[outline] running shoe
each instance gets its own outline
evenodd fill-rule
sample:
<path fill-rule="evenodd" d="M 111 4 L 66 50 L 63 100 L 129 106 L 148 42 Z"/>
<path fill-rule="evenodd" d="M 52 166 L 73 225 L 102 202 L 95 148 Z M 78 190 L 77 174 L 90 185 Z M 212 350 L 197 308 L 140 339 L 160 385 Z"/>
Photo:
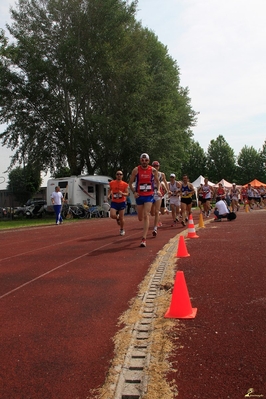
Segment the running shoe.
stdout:
<path fill-rule="evenodd" d="M 141 247 L 146 247 L 146 240 L 144 237 L 141 241 L 140 246 Z"/>
<path fill-rule="evenodd" d="M 125 234 L 125 232 L 122 228 L 120 231 L 120 236 L 124 236 Z"/>
<path fill-rule="evenodd" d="M 184 222 L 182 219 L 181 224 L 184 226 L 186 226 L 185 220 Z"/>
<path fill-rule="evenodd" d="M 162 222 L 159 222 L 157 226 L 158 227 L 162 227 Z"/>
<path fill-rule="evenodd" d="M 155 238 L 157 235 L 157 230 L 155 227 L 152 233 L 152 234 Z"/>
<path fill-rule="evenodd" d="M 118 215 L 117 213 L 116 220 L 118 225 L 120 225 L 119 213 Z"/>
<path fill-rule="evenodd" d="M 185 221 L 188 222 L 188 217 L 187 218 L 186 216 Z"/>
<path fill-rule="evenodd" d="M 172 227 L 176 226 L 176 220 L 171 224 L 171 228 Z"/>

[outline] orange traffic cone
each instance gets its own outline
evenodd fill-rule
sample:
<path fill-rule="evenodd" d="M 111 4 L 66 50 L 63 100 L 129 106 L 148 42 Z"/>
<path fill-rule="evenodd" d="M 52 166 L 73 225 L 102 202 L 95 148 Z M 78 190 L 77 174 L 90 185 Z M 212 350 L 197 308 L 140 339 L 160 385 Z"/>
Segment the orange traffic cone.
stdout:
<path fill-rule="evenodd" d="M 174 285 L 171 303 L 169 308 L 166 313 L 164 317 L 167 318 L 175 318 L 188 319 L 195 318 L 197 312 L 197 308 L 192 308 L 187 288 L 183 272 L 179 270 L 176 274 L 176 279 Z"/>
<path fill-rule="evenodd" d="M 179 241 L 178 248 L 177 250 L 176 257 L 189 257 L 190 255 L 187 250 L 184 238 L 184 236 L 180 236 Z"/>
<path fill-rule="evenodd" d="M 191 213 L 189 216 L 188 233 L 187 238 L 199 238 L 199 237 L 196 233 L 193 220 L 192 215 Z"/>
<path fill-rule="evenodd" d="M 245 206 L 245 212 L 248 213 L 249 211 L 249 206 L 247 203 Z"/>
<path fill-rule="evenodd" d="M 203 217 L 202 213 L 200 213 L 199 222 L 199 227 L 201 228 L 205 228 L 204 224 Z"/>

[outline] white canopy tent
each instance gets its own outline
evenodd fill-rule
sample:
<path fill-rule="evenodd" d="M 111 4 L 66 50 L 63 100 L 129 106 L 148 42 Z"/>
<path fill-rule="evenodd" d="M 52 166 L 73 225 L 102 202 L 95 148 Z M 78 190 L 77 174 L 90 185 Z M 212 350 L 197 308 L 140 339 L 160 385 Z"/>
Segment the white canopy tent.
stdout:
<path fill-rule="evenodd" d="M 199 188 L 201 184 L 204 184 L 204 179 L 205 179 L 201 174 L 193 183 L 192 181 L 192 185 L 196 188 Z M 215 183 L 211 183 L 213 182 L 208 181 L 208 184 L 211 186 L 215 186 Z"/>
<path fill-rule="evenodd" d="M 222 184 L 224 188 L 228 189 L 232 188 L 232 183 L 229 182 L 224 179 L 222 179 L 214 186 L 217 187 L 220 185 L 218 184 Z"/>
<path fill-rule="evenodd" d="M 195 194 L 197 203 L 198 205 L 198 196 L 197 189 L 199 188 L 201 184 L 204 184 L 204 179 L 205 179 L 201 174 L 196 180 L 192 182 L 192 186 L 193 185 L 195 189 Z M 215 186 L 215 184 L 209 181 L 208 180 L 208 184 L 211 186 Z"/>

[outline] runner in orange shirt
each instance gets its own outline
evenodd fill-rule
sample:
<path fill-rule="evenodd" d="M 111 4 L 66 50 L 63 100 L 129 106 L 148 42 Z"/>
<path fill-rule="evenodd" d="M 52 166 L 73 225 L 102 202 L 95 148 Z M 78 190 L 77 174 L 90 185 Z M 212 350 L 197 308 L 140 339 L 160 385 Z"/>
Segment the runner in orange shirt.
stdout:
<path fill-rule="evenodd" d="M 108 199 L 112 198 L 111 199 L 110 217 L 116 220 L 118 225 L 120 225 L 120 235 L 123 236 L 125 235 L 124 224 L 124 214 L 126 207 L 126 198 L 129 194 L 128 189 L 128 184 L 122 180 L 123 176 L 122 171 L 116 171 L 116 179 L 111 181 L 109 184 L 108 195 Z"/>

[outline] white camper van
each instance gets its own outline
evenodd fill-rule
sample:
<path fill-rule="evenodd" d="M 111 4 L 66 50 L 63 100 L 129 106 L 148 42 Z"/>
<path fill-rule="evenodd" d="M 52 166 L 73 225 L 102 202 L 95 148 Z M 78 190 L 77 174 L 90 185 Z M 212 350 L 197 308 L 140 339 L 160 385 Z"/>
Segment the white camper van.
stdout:
<path fill-rule="evenodd" d="M 102 205 L 107 198 L 109 183 L 113 179 L 107 176 L 87 175 L 80 175 L 78 176 L 62 177 L 55 179 L 49 179 L 47 183 L 47 205 L 51 205 L 51 195 L 54 190 L 56 186 L 59 186 L 62 193 L 64 197 L 67 201 L 69 205 L 75 205 L 79 204 L 92 206 L 97 205 Z"/>

